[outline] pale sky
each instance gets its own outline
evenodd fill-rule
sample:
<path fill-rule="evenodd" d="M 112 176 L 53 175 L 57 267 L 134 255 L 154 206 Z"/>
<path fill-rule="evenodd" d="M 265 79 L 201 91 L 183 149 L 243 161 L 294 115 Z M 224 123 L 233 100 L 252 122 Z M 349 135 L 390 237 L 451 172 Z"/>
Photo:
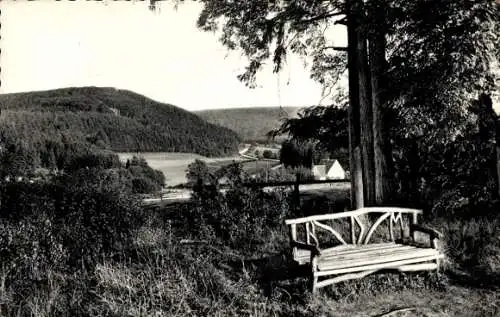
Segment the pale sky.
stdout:
<path fill-rule="evenodd" d="M 238 52 L 230 53 L 219 43 L 216 35 L 198 30 L 195 25 L 201 6 L 188 1 L 175 11 L 171 5 L 163 3 L 157 12 L 148 11 L 148 1 L 135 2 L 113 1 L 98 2 L 92 1 L 61 1 L 43 0 L 30 2 L 24 1 L 1 1 L 1 85 L 0 92 L 4 93 L 51 89 L 74 86 L 98 86 L 128 89 L 162 102 L 170 103 L 189 110 L 246 106 L 303 106 L 317 104 L 321 98 L 321 87 L 311 79 L 301 60 L 295 57 L 289 59 L 286 67 L 279 76 L 272 73 L 271 64 L 258 75 L 258 89 L 247 89 L 236 77 L 246 65 Z M 335 44 L 342 46 L 345 42 L 343 30 L 339 30 Z"/>
<path fill-rule="evenodd" d="M 218 41 L 218 36 L 198 30 L 195 25 L 201 7 L 197 2 L 187 1 L 176 10 L 166 1 L 159 4 L 160 9 L 155 12 L 148 10 L 148 1 L 55 1 L 51 0 L 25 1 L 0 1 L 1 17 L 0 93 L 4 93 L 51 89 L 74 86 L 89 86 L 112 87 L 131 90 L 161 102 L 170 103 L 189 110 L 236 107 L 269 106 L 304 106 L 317 104 L 321 99 L 321 87 L 309 78 L 309 71 L 305 68 L 301 59 L 293 56 L 288 58 L 287 65 L 279 76 L 272 73 L 272 61 L 258 76 L 258 89 L 249 89 L 236 79 L 246 65 L 245 60 L 236 52 L 229 53 Z M 341 46 L 347 45 L 344 26 L 337 26 L 331 32 L 332 45 Z M 500 114 L 500 105 L 497 100 L 495 107 Z"/>

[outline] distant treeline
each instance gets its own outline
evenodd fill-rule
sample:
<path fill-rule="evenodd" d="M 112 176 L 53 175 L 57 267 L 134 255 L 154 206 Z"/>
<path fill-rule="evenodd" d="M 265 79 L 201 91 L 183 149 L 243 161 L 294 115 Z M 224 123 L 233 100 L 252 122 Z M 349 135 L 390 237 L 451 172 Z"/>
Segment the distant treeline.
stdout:
<path fill-rule="evenodd" d="M 196 112 L 200 117 L 211 123 L 225 127 L 237 132 L 240 137 L 247 142 L 255 141 L 260 142 L 268 140 L 267 133 L 270 131 L 278 128 L 284 119 L 295 117 L 300 108 L 296 107 L 252 107 L 250 108 L 239 108 L 221 109 L 205 110 Z"/>
<path fill-rule="evenodd" d="M 26 143 L 27 148 L 46 147 L 50 157 L 51 147 L 59 146 L 51 143 L 65 144 L 84 143 L 104 149 L 132 152 L 154 152 L 158 151 L 175 152 L 192 152 L 207 156 L 222 156 L 236 152 L 240 140 L 237 134 L 231 130 L 208 123 L 192 113 L 171 105 L 159 103 L 133 92 L 106 88 L 84 87 L 86 88 L 70 88 L 47 91 L 0 95 L 0 107 L 2 111 L 0 118 L 0 133 Z"/>

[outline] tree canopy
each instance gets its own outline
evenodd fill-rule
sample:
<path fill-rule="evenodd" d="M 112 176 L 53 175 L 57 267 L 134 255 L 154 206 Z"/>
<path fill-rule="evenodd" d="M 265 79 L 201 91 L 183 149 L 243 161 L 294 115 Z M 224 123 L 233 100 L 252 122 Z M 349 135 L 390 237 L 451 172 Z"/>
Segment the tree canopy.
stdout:
<path fill-rule="evenodd" d="M 367 0 L 264 1 L 200 0 L 203 7 L 196 24 L 202 30 L 219 32 L 221 43 L 231 50 L 240 50 L 248 60 L 246 71 L 238 76 L 240 80 L 252 87 L 259 71 L 266 62 L 272 61 L 275 72 L 279 72 L 290 53 L 306 57 L 310 62 L 311 77 L 324 85 L 326 92 L 337 85 L 348 69 L 349 79 L 349 105 L 348 109 L 349 143 L 355 192 L 356 205 L 383 203 L 395 189 L 392 185 L 394 153 L 420 163 L 408 162 L 415 168 L 434 153 L 443 153 L 441 146 L 455 147 L 457 140 L 469 140 L 478 124 L 478 116 L 473 113 L 474 102 L 481 93 L 490 94 L 498 88 L 499 40 L 500 36 L 499 5 L 493 0 L 464 1 L 448 0 L 436 2 L 425 0 L 408 1 L 394 0 Z M 306 134 L 299 137 L 319 137 L 318 129 L 304 129 L 302 125 L 314 123 L 324 115 L 306 116 L 297 121 L 287 121 L 280 131 L 296 132 L 297 128 Z M 329 31 L 333 25 L 347 26 L 348 47 L 335 47 Z"/>

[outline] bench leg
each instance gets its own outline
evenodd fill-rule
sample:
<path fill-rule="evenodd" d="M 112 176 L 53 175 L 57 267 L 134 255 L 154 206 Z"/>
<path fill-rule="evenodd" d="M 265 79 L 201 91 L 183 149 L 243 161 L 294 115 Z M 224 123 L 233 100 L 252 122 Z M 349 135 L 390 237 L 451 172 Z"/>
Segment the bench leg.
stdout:
<path fill-rule="evenodd" d="M 441 267 L 440 263 L 441 265 L 440 261 L 441 263 L 440 259 L 436 259 L 436 266 L 437 264 L 436 273 L 438 278 L 440 277 L 441 271 Z"/>
<path fill-rule="evenodd" d="M 317 287 L 318 279 L 317 275 L 316 277 L 313 271 L 312 278 L 312 293 L 313 295 L 317 294 L 318 289 Z"/>
<path fill-rule="evenodd" d="M 316 273 L 317 263 L 317 257 L 311 254 L 311 260 L 310 258 L 311 263 L 312 275 L 312 293 L 314 296 L 317 292 L 317 290 L 318 276 L 314 273 Z"/>

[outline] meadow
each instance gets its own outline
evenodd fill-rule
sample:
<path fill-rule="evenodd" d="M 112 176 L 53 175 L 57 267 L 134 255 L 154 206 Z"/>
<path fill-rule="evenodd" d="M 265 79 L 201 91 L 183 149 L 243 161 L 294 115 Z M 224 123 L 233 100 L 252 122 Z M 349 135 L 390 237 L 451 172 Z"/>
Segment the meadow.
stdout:
<path fill-rule="evenodd" d="M 125 162 L 133 157 L 138 155 L 144 157 L 150 167 L 164 172 L 166 180 L 166 186 L 171 187 L 186 183 L 186 172 L 188 165 L 192 163 L 197 159 L 205 161 L 210 170 L 214 171 L 224 166 L 226 166 L 234 162 L 238 162 L 242 163 L 242 167 L 245 172 L 251 175 L 263 170 L 280 164 L 277 162 L 266 160 L 250 160 L 237 155 L 224 157 L 206 157 L 198 154 L 192 153 L 164 152 L 147 152 L 143 153 L 125 152 L 116 153 L 122 162 Z"/>
<path fill-rule="evenodd" d="M 280 164 L 281 163 L 273 161 L 267 160 L 256 160 L 252 161 L 249 161 L 242 163 L 242 167 L 244 171 L 250 175 L 259 173 L 259 172 L 267 170 L 271 168 Z"/>
<path fill-rule="evenodd" d="M 167 186 L 174 186 L 185 183 L 187 182 L 186 175 L 187 166 L 192 163 L 197 159 L 205 161 L 208 164 L 213 164 L 219 166 L 226 165 L 234 161 L 239 161 L 244 160 L 237 155 L 225 157 L 220 157 L 216 158 L 212 157 L 206 157 L 198 154 L 192 153 L 164 152 L 146 152 L 142 153 L 126 152 L 119 152 L 118 155 L 121 161 L 124 162 L 128 159 L 130 159 L 135 155 L 139 155 L 145 158 L 149 166 L 163 172 L 165 176 Z"/>

